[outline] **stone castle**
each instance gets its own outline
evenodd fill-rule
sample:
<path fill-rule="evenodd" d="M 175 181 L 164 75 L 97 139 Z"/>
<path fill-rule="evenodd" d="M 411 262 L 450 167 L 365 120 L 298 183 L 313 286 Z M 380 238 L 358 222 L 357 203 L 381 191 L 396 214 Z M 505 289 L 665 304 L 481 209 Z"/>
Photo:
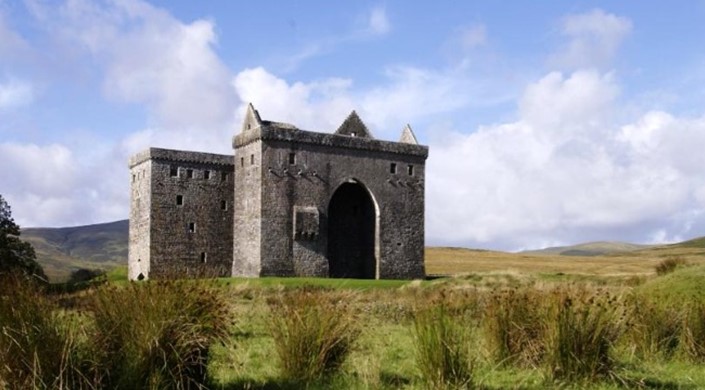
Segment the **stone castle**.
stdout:
<path fill-rule="evenodd" d="M 351 113 L 334 134 L 305 131 L 288 124 L 262 120 L 251 103 L 247 110 L 241 132 L 232 139 L 235 156 L 152 148 L 130 157 L 131 193 L 128 269 L 130 279 L 206 276 L 305 276 L 383 279 L 408 279 L 424 277 L 424 176 L 428 147 L 419 145 L 410 127 L 404 127 L 399 143 L 376 140 L 355 112 Z"/>

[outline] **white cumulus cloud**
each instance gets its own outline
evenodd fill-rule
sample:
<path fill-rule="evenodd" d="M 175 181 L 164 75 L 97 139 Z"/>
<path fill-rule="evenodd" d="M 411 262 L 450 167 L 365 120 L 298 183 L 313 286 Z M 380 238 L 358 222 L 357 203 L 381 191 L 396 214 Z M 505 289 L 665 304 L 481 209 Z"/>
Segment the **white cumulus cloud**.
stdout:
<path fill-rule="evenodd" d="M 568 38 L 567 44 L 557 53 L 553 55 L 550 62 L 555 66 L 564 69 L 574 69 L 598 67 L 602 67 L 609 64 L 616 54 L 623 40 L 628 36 L 632 29 L 632 22 L 627 18 L 608 13 L 600 9 L 595 9 L 586 13 L 569 15 L 562 20 L 561 33 Z"/>
<path fill-rule="evenodd" d="M 665 113 L 650 112 L 621 127 L 615 123 L 614 110 L 619 104 L 619 89 L 612 75 L 590 71 L 578 71 L 566 76 L 559 73 L 550 73 L 528 86 L 519 102 L 517 121 L 482 127 L 473 134 L 452 134 L 444 141 L 432 143 L 427 174 L 427 229 L 430 242 L 515 249 L 588 240 L 619 239 L 641 241 L 661 237 L 686 237 L 705 227 L 696 217 L 705 210 L 701 201 L 705 174 L 699 167 L 705 162 L 699 146 L 705 141 L 705 121 L 701 119 L 676 119 Z"/>

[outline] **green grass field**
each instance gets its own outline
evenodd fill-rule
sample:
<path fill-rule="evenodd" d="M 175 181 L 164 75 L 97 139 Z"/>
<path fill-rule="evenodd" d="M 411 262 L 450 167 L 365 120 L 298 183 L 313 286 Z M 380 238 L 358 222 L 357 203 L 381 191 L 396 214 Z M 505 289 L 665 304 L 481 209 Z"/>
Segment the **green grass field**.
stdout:
<path fill-rule="evenodd" d="M 624 388 L 685 389 L 705 388 L 705 281 L 705 240 L 694 240 L 680 244 L 601 254 L 593 246 L 590 256 L 563 255 L 556 253 L 510 253 L 452 248 L 426 248 L 426 271 L 436 277 L 421 281 L 332 279 L 322 278 L 225 278 L 186 282 L 217 289 L 232 320 L 225 342 L 210 347 L 208 369 L 209 387 L 219 389 L 337 388 L 344 389 L 409 389 L 440 388 L 427 382 L 428 370 L 423 371 L 416 351 L 421 339 L 416 330 L 423 312 L 443 305 L 456 334 L 452 340 L 464 340 L 457 351 L 470 360 L 466 374 L 473 387 L 485 389 L 620 389 Z M 356 332 L 349 354 L 337 373 L 312 383 L 293 382 L 282 374 L 278 343 L 273 336 L 272 324 L 281 319 L 271 304 L 287 294 L 321 294 L 333 297 L 335 303 L 325 314 L 328 322 L 337 318 L 350 320 Z M 107 275 L 107 284 L 97 289 L 114 286 L 129 291 L 126 267 L 114 267 Z M 69 312 L 97 292 L 91 289 L 62 295 L 57 302 L 69 302 Z M 657 275 L 657 266 L 669 261 L 675 264 L 673 272 Z M 585 340 L 577 344 L 560 347 L 560 341 Z M 575 353 L 586 351 L 595 354 L 573 359 Z M 508 342 L 501 357 L 497 343 Z M 599 364 L 588 364 L 593 357 Z M 432 329 L 427 337 L 435 337 Z"/>
<path fill-rule="evenodd" d="M 690 305 L 705 305 L 705 259 L 701 242 L 670 246 L 649 248 L 623 253 L 582 257 L 539 254 L 517 254 L 449 248 L 426 248 L 427 273 L 450 276 L 423 281 L 374 280 L 349 280 L 318 278 L 225 278 L 195 283 L 215 283 L 226 293 L 234 321 L 231 340 L 214 348 L 209 369 L 214 388 L 234 389 L 245 388 L 298 388 L 281 378 L 274 340 L 268 327 L 271 320 L 268 302 L 283 292 L 312 288 L 349 293 L 351 308 L 360 333 L 340 374 L 309 388 L 412 389 L 427 389 L 416 361 L 413 325 L 417 310 L 434 305 L 440 295 L 450 301 L 458 317 L 471 336 L 468 348 L 472 357 L 472 384 L 483 389 L 584 389 L 656 388 L 660 389 L 705 388 L 705 362 L 678 349 L 669 355 L 654 352 L 651 356 L 642 354 L 636 337 L 629 329 L 640 327 L 626 322 L 609 350 L 614 363 L 610 376 L 583 380 L 557 380 L 543 362 L 530 366 L 499 364 L 490 358 L 491 352 L 481 324 L 488 297 L 507 288 L 519 291 L 538 291 L 540 295 L 557 288 L 581 286 L 591 294 L 607 291 L 620 298 L 616 304 L 625 317 L 633 314 L 635 296 L 668 307 L 680 308 Z M 656 275 L 655 267 L 666 259 L 679 259 L 684 265 L 665 275 Z M 124 268 L 109 273 L 109 280 L 125 280 Z M 705 329 L 705 315 L 702 320 Z"/>

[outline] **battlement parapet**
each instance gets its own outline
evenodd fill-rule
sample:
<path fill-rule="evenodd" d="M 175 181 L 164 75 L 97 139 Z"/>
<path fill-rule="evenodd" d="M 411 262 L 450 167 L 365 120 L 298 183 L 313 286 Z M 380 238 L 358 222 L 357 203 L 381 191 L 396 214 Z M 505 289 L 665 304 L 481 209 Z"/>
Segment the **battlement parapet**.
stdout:
<path fill-rule="evenodd" d="M 174 162 L 182 162 L 217 165 L 224 166 L 234 166 L 233 155 L 225 155 L 209 153 L 176 150 L 160 148 L 150 148 L 132 156 L 129 160 L 128 164 L 130 168 L 149 160 L 160 160 Z"/>
<path fill-rule="evenodd" d="M 349 149 L 372 151 L 421 157 L 425 159 L 428 155 L 428 147 L 423 145 L 385 141 L 374 139 L 337 134 L 313 132 L 299 129 L 292 126 L 282 126 L 272 123 L 263 123 L 262 125 L 239 134 L 233 137 L 233 148 L 238 148 L 260 140 L 271 141 L 282 141 L 303 144 L 309 144 Z"/>

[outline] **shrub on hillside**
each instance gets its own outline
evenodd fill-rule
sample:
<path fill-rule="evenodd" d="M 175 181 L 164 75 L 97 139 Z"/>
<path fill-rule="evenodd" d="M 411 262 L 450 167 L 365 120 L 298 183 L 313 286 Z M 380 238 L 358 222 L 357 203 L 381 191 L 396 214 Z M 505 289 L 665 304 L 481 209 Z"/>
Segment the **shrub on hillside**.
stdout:
<path fill-rule="evenodd" d="M 231 324 L 226 302 L 219 289 L 188 281 L 132 283 L 124 287 L 108 287 L 100 289 L 96 292 L 93 303 L 95 334 L 95 351 L 98 355 L 96 368 L 104 388 L 162 388 L 179 389 L 200 388 L 205 384 L 210 345 L 224 341 Z"/>
<path fill-rule="evenodd" d="M 279 358 L 282 377 L 290 381 L 304 383 L 314 382 L 327 375 L 337 372 L 349 354 L 351 348 L 359 333 L 354 323 L 355 319 L 349 307 L 353 295 L 313 288 L 304 288 L 284 292 L 269 300 L 270 314 L 269 328 L 274 340 L 277 353 Z"/>
<path fill-rule="evenodd" d="M 681 267 L 687 264 L 686 260 L 680 257 L 669 257 L 661 262 L 654 268 L 658 276 L 665 275 L 674 271 L 679 267 Z"/>

